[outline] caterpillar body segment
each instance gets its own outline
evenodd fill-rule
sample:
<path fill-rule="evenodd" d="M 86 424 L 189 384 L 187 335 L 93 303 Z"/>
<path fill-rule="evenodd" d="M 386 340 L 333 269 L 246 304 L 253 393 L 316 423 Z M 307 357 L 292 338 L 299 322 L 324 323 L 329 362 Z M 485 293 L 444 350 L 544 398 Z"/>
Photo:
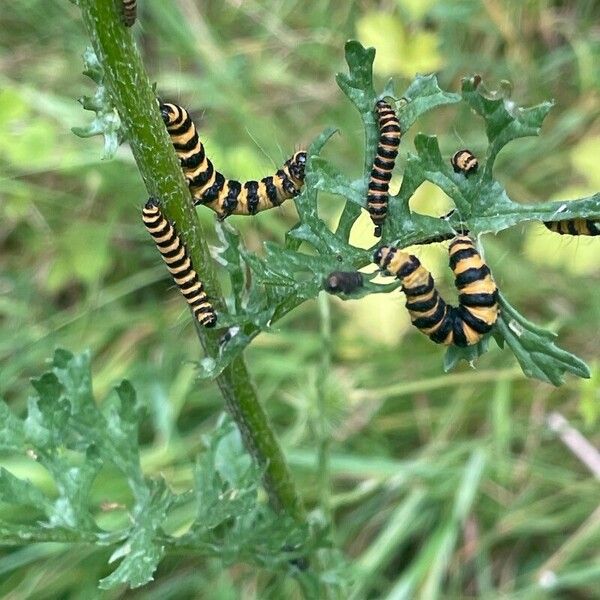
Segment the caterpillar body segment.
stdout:
<path fill-rule="evenodd" d="M 215 167 L 207 156 L 194 124 L 187 110 L 175 104 L 167 103 L 160 105 L 161 114 L 180 162 L 195 203 L 205 205 L 215 211 L 221 220 L 231 215 L 252 215 L 281 204 L 286 200 L 298 196 L 304 183 L 307 156 L 305 151 L 299 151 L 289 158 L 275 174 L 265 177 L 258 181 L 254 180 L 243 182 L 225 178 Z"/>
<path fill-rule="evenodd" d="M 472 345 L 478 342 L 484 334 L 489 332 L 497 320 L 499 311 L 497 287 L 491 275 L 489 267 L 485 264 L 472 239 L 466 236 L 458 236 L 449 244 L 449 265 L 455 276 L 455 286 L 459 293 L 458 297 L 459 305 L 455 308 L 454 343 L 460 346 Z"/>
<path fill-rule="evenodd" d="M 450 161 L 454 171 L 457 173 L 462 172 L 466 176 L 477 171 L 479 164 L 475 155 L 469 149 L 460 149 L 452 156 Z"/>
<path fill-rule="evenodd" d="M 367 203 L 367 209 L 375 226 L 374 235 L 380 238 L 382 233 L 382 225 L 387 215 L 387 209 L 389 194 L 389 186 L 402 134 L 399 121 L 394 110 L 390 104 L 383 100 L 376 102 L 375 110 L 377 114 L 380 136 L 375 159 L 371 171 L 368 188 Z"/>
<path fill-rule="evenodd" d="M 406 296 L 406 305 L 413 324 L 421 331 L 437 343 L 452 344 L 452 332 L 448 326 L 452 323 L 448 317 L 448 306 L 435 287 L 433 277 L 421 264 L 418 258 L 391 246 L 384 246 L 377 250 L 374 256 L 374 261 L 382 270 L 394 275 L 402 281 L 402 288 Z"/>
<path fill-rule="evenodd" d="M 469 346 L 478 343 L 483 335 L 489 332 L 498 319 L 498 308 L 497 289 L 487 266 L 483 261 L 472 240 L 466 236 L 456 236 L 449 246 L 450 266 L 455 276 L 455 286 L 459 293 L 459 304 L 455 307 L 447 304 L 437 290 L 432 276 L 422 265 L 418 258 L 391 246 L 383 246 L 374 253 L 374 261 L 382 270 L 394 275 L 402 281 L 402 288 L 406 296 L 406 303 L 413 325 L 435 342 L 446 345 Z"/>
<path fill-rule="evenodd" d="M 128 27 L 132 27 L 135 22 L 137 14 L 137 0 L 122 0 L 122 15 L 123 23 Z"/>
<path fill-rule="evenodd" d="M 215 326 L 217 319 L 216 313 L 205 292 L 204 287 L 192 265 L 191 259 L 184 244 L 171 223 L 165 218 L 160 209 L 160 202 L 154 198 L 149 198 L 142 211 L 142 219 L 146 228 L 152 237 L 165 263 L 175 282 L 191 308 L 195 318 L 202 325 L 209 328 Z"/>
<path fill-rule="evenodd" d="M 577 219 L 549 222 L 543 222 L 544 226 L 551 231 L 562 235 L 583 236 L 593 236 L 600 235 L 600 221 L 581 218 L 575 218 Z"/>

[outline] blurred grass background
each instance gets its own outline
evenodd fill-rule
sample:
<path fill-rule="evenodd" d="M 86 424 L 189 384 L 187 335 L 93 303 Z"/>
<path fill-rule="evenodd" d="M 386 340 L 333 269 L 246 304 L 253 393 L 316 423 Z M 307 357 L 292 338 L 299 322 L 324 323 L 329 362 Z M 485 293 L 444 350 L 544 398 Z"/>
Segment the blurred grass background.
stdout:
<path fill-rule="evenodd" d="M 263 403 L 276 426 L 312 517 L 333 520 L 332 536 L 350 562 L 355 597 L 480 597 L 485 598 L 600 597 L 600 526 L 598 482 L 545 425 L 547 413 L 558 410 L 598 446 L 599 384 L 600 265 L 597 240 L 564 239 L 534 223 L 484 239 L 487 259 L 508 299 L 531 319 L 559 332 L 559 343 L 592 365 L 592 381 L 569 380 L 559 389 L 523 378 L 512 355 L 492 347 L 472 371 L 466 364 L 450 375 L 442 374 L 442 350 L 411 329 L 399 293 L 343 303 L 329 298 L 304 304 L 253 343 L 246 355 Z M 340 128 L 324 154 L 348 173 L 359 174 L 363 140 L 358 118 L 335 85 L 334 73 L 344 69 L 343 44 L 351 36 L 376 47 L 377 89 L 393 76 L 399 96 L 416 72 L 437 71 L 441 88 L 458 92 L 461 76 L 479 72 L 492 89 L 507 78 L 518 104 L 530 105 L 552 98 L 557 102 L 542 130 L 542 137 L 515 141 L 500 155 L 494 172 L 514 200 L 528 202 L 588 195 L 600 190 L 600 5 L 595 1 L 448 0 L 361 2 L 139 0 L 139 19 L 133 31 L 161 97 L 185 104 L 196 116 L 209 153 L 223 172 L 240 179 L 261 177 L 330 124 Z M 75 100 L 94 90 L 81 72 L 81 55 L 87 43 L 76 7 L 66 1 L 24 0 L 3 5 L 0 23 L 0 393 L 18 413 L 25 408 L 30 376 L 38 374 L 55 346 L 92 350 L 96 394 L 101 399 L 122 376 L 130 378 L 149 409 L 142 433 L 144 466 L 149 474 L 162 474 L 179 490 L 189 485 L 193 458 L 223 407 L 215 385 L 195 381 L 194 366 L 200 351 L 187 312 L 138 218 L 145 192 L 126 144 L 112 161 L 101 161 L 102 139 L 78 139 L 69 130 L 92 119 Z M 0 595 L 9 598 L 88 598 L 96 596 L 97 579 L 107 574 L 108 550 L 47 545 L 4 550 L 0 556 Z M 224 571 L 218 561 L 174 556 L 163 561 L 153 583 L 138 592 L 104 592 L 101 597 L 192 598 L 242 598 L 295 597 L 292 583 L 242 565 Z M 405 137 L 393 187 L 399 186 L 403 162 L 417 131 L 438 135 L 445 155 L 465 146 L 482 156 L 486 145 L 482 122 L 463 105 L 430 112 Z M 257 252 L 265 239 L 280 241 L 295 221 L 293 202 L 251 219 L 230 218 Z M 411 203 L 414 209 L 437 215 L 450 201 L 435 187 L 423 185 Z M 446 250 L 440 246 L 418 251 L 449 293 Z M 123 485 L 106 477 L 96 485 L 97 501 L 127 502 Z M 340 198 L 321 196 L 319 211 L 333 226 L 342 208 Z M 373 244 L 371 221 L 364 215 L 355 225 L 353 241 L 365 247 Z M 37 481 L 42 475 L 19 463 L 6 463 L 13 472 Z M 316 447 L 330 451 L 329 469 L 318 469 Z M 198 209 L 207 234 L 214 237 L 211 211 Z"/>

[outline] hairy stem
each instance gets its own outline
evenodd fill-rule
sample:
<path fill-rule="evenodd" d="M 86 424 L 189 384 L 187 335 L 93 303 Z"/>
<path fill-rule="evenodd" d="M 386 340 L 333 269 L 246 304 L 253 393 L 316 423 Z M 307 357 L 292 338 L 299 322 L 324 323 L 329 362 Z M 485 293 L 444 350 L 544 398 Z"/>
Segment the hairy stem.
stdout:
<path fill-rule="evenodd" d="M 96 54 L 105 71 L 105 82 L 124 125 L 132 152 L 149 194 L 161 199 L 164 213 L 174 224 L 187 246 L 197 270 L 217 310 L 222 309 L 225 305 L 215 270 L 181 170 L 160 115 L 156 99 L 130 31 L 121 24 L 119 1 L 113 0 L 79 0 L 83 21 Z M 264 470 L 264 482 L 271 502 L 276 510 L 285 511 L 299 521 L 304 518 L 303 509 L 282 452 L 258 399 L 243 358 L 239 356 L 216 380 L 225 401 L 225 405 L 240 429 L 245 445 Z M 208 356 L 216 356 L 218 349 L 218 333 L 204 329 L 195 323 L 201 345 Z"/>

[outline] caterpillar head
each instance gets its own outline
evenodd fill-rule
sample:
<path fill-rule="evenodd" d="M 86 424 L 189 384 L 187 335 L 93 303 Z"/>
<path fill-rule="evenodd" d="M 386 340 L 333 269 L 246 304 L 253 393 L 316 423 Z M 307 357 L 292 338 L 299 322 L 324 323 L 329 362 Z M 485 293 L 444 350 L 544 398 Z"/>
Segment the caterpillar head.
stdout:
<path fill-rule="evenodd" d="M 378 265 L 379 269 L 385 269 L 386 265 L 389 261 L 388 262 L 388 257 L 390 253 L 390 247 L 386 246 L 382 246 L 376 250 L 373 255 L 373 262 Z"/>
<path fill-rule="evenodd" d="M 466 176 L 477 171 L 479 164 L 477 159 L 471 151 L 467 149 L 461 149 L 454 153 L 450 161 L 453 168 L 454 172 L 458 173 L 462 172 Z"/>
<path fill-rule="evenodd" d="M 305 176 L 305 169 L 307 157 L 307 153 L 304 151 L 300 151 L 295 153 L 289 162 L 288 168 L 291 176 L 297 180 L 303 181 Z"/>
<path fill-rule="evenodd" d="M 326 277 L 325 284 L 325 289 L 330 292 L 337 292 L 340 288 L 340 280 L 339 276 L 337 272 L 333 272 Z"/>
<path fill-rule="evenodd" d="M 165 103 L 160 105 L 161 116 L 165 125 L 170 126 L 176 121 L 178 116 L 178 112 L 175 105 L 169 103 Z"/>
<path fill-rule="evenodd" d="M 217 320 L 217 314 L 213 311 L 207 311 L 199 320 L 202 325 L 207 328 L 212 328 L 216 326 Z"/>

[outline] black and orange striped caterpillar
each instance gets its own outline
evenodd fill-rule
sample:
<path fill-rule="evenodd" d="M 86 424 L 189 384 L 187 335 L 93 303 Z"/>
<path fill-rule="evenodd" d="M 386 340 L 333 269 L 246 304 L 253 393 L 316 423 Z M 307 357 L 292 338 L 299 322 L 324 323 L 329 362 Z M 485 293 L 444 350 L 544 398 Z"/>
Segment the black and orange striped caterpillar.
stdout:
<path fill-rule="evenodd" d="M 548 222 L 543 222 L 546 228 L 556 233 L 563 235 L 570 235 L 577 236 L 581 235 L 586 236 L 593 236 L 600 235 L 600 221 L 581 218 L 578 218 L 569 220 Z"/>
<path fill-rule="evenodd" d="M 149 198 L 142 211 L 142 217 L 144 224 L 157 246 L 168 269 L 190 307 L 197 321 L 202 325 L 209 328 L 215 326 L 217 319 L 216 313 L 205 292 L 204 287 L 192 265 L 191 259 L 184 244 L 177 233 L 173 225 L 165 218 L 160 209 L 160 202 L 155 198 Z"/>
<path fill-rule="evenodd" d="M 382 225 L 387 215 L 389 184 L 397 155 L 402 134 L 399 121 L 394 110 L 389 103 L 383 100 L 379 100 L 374 107 L 377 114 L 380 135 L 376 154 L 370 175 L 367 199 L 367 210 L 375 226 L 374 234 L 377 238 L 382 236 Z"/>
<path fill-rule="evenodd" d="M 459 293 L 459 304 L 455 307 L 447 304 L 436 289 L 433 278 L 416 257 L 391 246 L 383 246 L 375 252 L 373 259 L 382 271 L 395 275 L 402 283 L 402 288 L 407 298 L 406 303 L 413 324 L 434 342 L 447 345 L 470 346 L 480 341 L 484 334 L 488 333 L 496 322 L 499 313 L 497 288 L 489 269 L 478 252 L 472 239 L 466 236 L 457 236 L 451 242 L 449 248 L 449 264 L 455 276 L 455 285 Z"/>
<path fill-rule="evenodd" d="M 137 12 L 137 0 L 122 0 L 122 16 L 123 22 L 127 27 L 131 27 L 135 23 Z"/>
<path fill-rule="evenodd" d="M 195 204 L 202 204 L 214 210 L 220 219 L 224 219 L 230 215 L 253 215 L 261 211 L 277 206 L 299 194 L 304 182 L 307 154 L 303 151 L 298 151 L 273 175 L 263 178 L 259 181 L 252 180 L 244 182 L 228 179 L 215 169 L 211 161 L 207 158 L 204 147 L 198 136 L 197 130 L 187 110 L 180 106 L 170 103 L 160 104 L 161 114 L 180 162 Z"/>
<path fill-rule="evenodd" d="M 469 149 L 460 149 L 450 158 L 451 165 L 456 173 L 462 172 L 466 176 L 477 171 L 479 165 L 478 160 L 474 154 Z"/>

